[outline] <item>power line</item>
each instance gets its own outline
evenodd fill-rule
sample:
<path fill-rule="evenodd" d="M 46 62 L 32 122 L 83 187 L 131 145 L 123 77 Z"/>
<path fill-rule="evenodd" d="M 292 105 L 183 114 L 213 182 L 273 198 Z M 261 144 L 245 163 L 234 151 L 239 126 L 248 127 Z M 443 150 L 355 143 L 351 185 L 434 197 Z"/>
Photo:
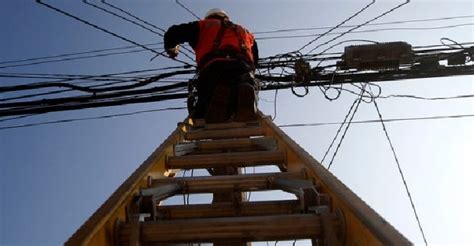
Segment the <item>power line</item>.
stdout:
<path fill-rule="evenodd" d="M 474 117 L 474 114 L 462 114 L 458 115 L 444 115 L 438 116 L 418 117 L 398 118 L 384 119 L 383 121 L 386 123 L 393 122 L 416 121 L 426 120 L 447 119 L 454 119 L 467 118 Z M 303 123 L 285 124 L 279 125 L 277 126 L 283 128 L 288 127 L 309 127 L 324 126 L 339 125 L 343 123 L 344 122 L 321 122 L 317 123 Z M 380 119 L 371 119 L 373 120 L 368 120 L 352 121 L 352 124 L 360 124 L 381 123 Z"/>
<path fill-rule="evenodd" d="M 101 0 L 102 3 L 125 14 L 139 21 L 157 29 L 163 32 L 166 32 L 166 30 L 147 21 L 132 14 L 132 13 L 125 10 L 121 8 L 116 5 L 111 4 L 104 0 Z"/>
<path fill-rule="evenodd" d="M 474 94 L 468 94 L 464 95 L 460 95 L 447 97 L 425 97 L 414 95 L 395 95 L 379 96 L 378 98 L 386 99 L 391 98 L 405 98 L 423 100 L 430 100 L 434 101 L 439 100 L 450 100 L 454 99 L 473 98 L 474 96 Z"/>
<path fill-rule="evenodd" d="M 183 4 L 178 1 L 180 0 L 175 0 L 175 3 L 182 7 L 183 8 L 189 13 L 191 14 L 199 20 L 201 20 L 201 18 L 188 8 Z"/>
<path fill-rule="evenodd" d="M 367 21 L 352 28 L 333 38 L 323 43 L 318 45 L 308 52 L 307 53 L 307 54 L 310 53 L 316 49 L 333 41 L 353 31 L 378 19 L 396 10 L 409 3 L 410 3 L 410 0 L 406 0 L 404 3 L 400 4 L 389 10 Z M 327 49 L 323 51 L 318 54 L 323 54 Z"/>
<path fill-rule="evenodd" d="M 146 51 L 142 49 L 118 52 L 107 53 L 105 54 L 87 55 L 85 54 L 92 54 L 109 51 L 120 50 L 125 50 L 134 48 L 137 46 L 123 46 L 125 47 L 120 47 L 87 51 L 81 52 L 62 54 L 58 55 L 37 57 L 17 60 L 6 61 L 0 62 L 0 64 L 10 64 L 12 65 L 8 65 L 0 66 L 0 69 L 6 68 L 26 66 L 60 62 L 94 58 L 116 55 L 124 54 L 137 53 Z M 446 26 L 433 27 L 415 28 L 403 28 L 381 29 L 376 29 L 360 31 L 355 31 L 351 33 L 380 32 L 378 31 L 398 30 L 427 30 L 451 28 L 466 26 L 472 25 L 472 23 L 466 23 L 462 24 Z M 288 38 L 299 38 L 310 37 L 322 34 L 310 34 L 306 35 L 278 36 L 263 37 L 255 38 L 258 40 L 277 39 Z M 442 45 L 430 45 L 428 46 L 424 46 L 412 47 L 415 48 L 421 48 L 438 47 Z M 68 57 L 70 58 L 59 59 L 48 61 L 41 61 L 39 60 L 58 58 L 62 58 L 64 57 Z M 147 46 L 151 46 L 163 44 L 160 42 L 156 43 L 144 44 Z M 327 34 L 329 35 L 333 35 L 342 34 L 339 32 Z M 22 62 L 29 62 L 31 63 L 20 64 L 11 64 L 13 63 L 19 63 Z M 86 55 L 86 56 L 70 57 L 68 56 L 76 56 L 74 55 Z M 473 43 L 463 43 L 463 45 L 469 45 Z M 266 58 L 261 58 L 262 61 Z M 326 29 L 325 27 L 320 29 Z M 291 30 L 290 28 L 285 30 Z"/>
<path fill-rule="evenodd" d="M 75 20 L 85 24 L 101 31 L 111 35 L 122 40 L 133 44 L 149 51 L 155 54 L 160 54 L 160 53 L 143 45 L 124 37 L 117 34 L 99 26 L 67 12 L 51 5 L 43 2 L 43 0 L 36 0 L 36 2 L 47 7 L 48 8 L 53 10 L 57 12 L 72 18 Z"/>
<path fill-rule="evenodd" d="M 356 98 L 349 109 L 349 110 L 344 118 L 343 122 L 340 125 L 332 141 L 326 151 L 322 159 L 321 158 L 321 162 L 322 164 L 329 153 L 338 137 L 343 127 L 346 123 L 353 110 L 353 109 L 360 100 L 359 96 L 358 98 Z"/>
<path fill-rule="evenodd" d="M 131 20 L 115 13 L 99 6 L 95 4 L 87 2 L 89 1 L 87 0 L 82 0 L 83 2 L 84 3 L 88 5 L 98 9 L 104 12 L 117 17 L 123 20 L 133 24 L 146 30 L 158 35 L 162 37 L 164 37 L 165 36 L 161 33 L 157 32 L 156 31 L 133 20 Z M 192 56 L 191 58 L 187 53 L 184 53 L 185 56 L 192 60 L 193 60 Z"/>
<path fill-rule="evenodd" d="M 76 78 L 82 80 L 97 77 L 105 77 L 119 75 L 133 74 L 136 73 L 147 72 L 163 70 L 174 68 L 184 68 L 181 66 L 179 67 L 169 67 L 154 69 L 141 70 L 133 71 L 129 71 L 125 72 L 108 74 L 100 75 L 85 75 L 80 78 Z M 60 90 L 38 93 L 12 97 L 0 99 L 0 102 L 29 98 L 40 96 L 50 95 L 73 91 L 72 89 L 63 89 L 65 90 Z M 59 81 L 55 81 L 58 82 L 73 81 L 74 79 L 69 78 Z M 97 85 L 91 86 L 92 88 L 104 85 L 104 84 L 100 85 Z M 153 81 L 155 82 L 164 83 L 162 82 L 166 82 L 162 80 L 158 81 Z M 174 83 L 177 81 L 166 81 L 168 83 Z M 123 81 L 126 82 L 130 82 L 128 81 Z"/>
<path fill-rule="evenodd" d="M 0 127 L 0 130 L 16 129 L 21 128 L 37 126 L 55 124 L 61 123 L 65 123 L 90 120 L 103 119 L 113 118 L 141 114 L 146 113 L 159 112 L 166 111 L 183 110 L 187 108 L 185 107 L 173 107 L 175 108 L 169 107 L 171 108 L 166 108 L 149 110 L 145 110 L 126 113 L 116 114 L 105 115 L 96 117 L 92 117 L 76 118 L 67 119 L 52 121 L 41 122 L 35 123 L 24 124 L 11 126 Z"/>
<path fill-rule="evenodd" d="M 379 108 L 375 99 L 373 101 L 375 107 L 377 111 L 378 116 L 384 132 L 389 144 L 399 172 L 405 188 L 407 194 L 418 225 L 420 231 L 422 235 L 425 245 L 428 245 L 427 240 L 422 227 L 421 222 L 418 215 L 417 210 L 415 205 L 407 183 L 402 170 L 392 142 L 390 138 L 387 130 L 382 116 Z"/>
<path fill-rule="evenodd" d="M 126 90 L 145 86 L 155 81 L 165 78 L 181 74 L 186 74 L 195 73 L 194 70 L 180 70 L 172 72 L 164 73 L 153 77 L 142 80 L 130 85 L 115 86 L 111 87 L 102 88 L 90 87 L 80 86 L 69 83 L 54 82 L 36 83 L 27 84 L 11 86 L 6 86 L 0 87 L 0 93 L 4 92 L 8 92 L 24 90 L 28 90 L 44 88 L 53 87 L 64 87 L 75 90 L 84 92 L 93 93 L 105 92 L 117 90 Z M 113 82 L 106 85 L 111 85 L 117 82 Z M 128 81 L 134 81 L 133 79 Z M 122 83 L 123 81 L 119 82 Z"/>
<path fill-rule="evenodd" d="M 473 18 L 474 16 L 474 15 L 465 15 L 463 16 L 458 16 L 442 17 L 438 18 L 420 19 L 409 20 L 397 21 L 387 22 L 373 23 L 369 23 L 364 26 L 378 26 L 382 25 L 401 24 L 412 23 L 427 22 L 438 21 L 449 20 L 460 19 Z M 307 27 L 305 28 L 295 28 L 283 29 L 268 31 L 261 31 L 253 32 L 254 35 L 263 34 L 277 33 L 284 32 L 305 31 L 314 30 L 324 30 L 329 29 L 334 27 Z M 350 28 L 358 26 L 356 25 L 341 25 L 343 26 L 339 26 L 339 28 Z"/>
<path fill-rule="evenodd" d="M 0 64 L 12 64 L 12 65 L 8 65 L 0 66 L 0 69 L 13 67 L 17 67 L 50 63 L 67 61 L 92 58 L 109 56 L 123 54 L 136 53 L 145 51 L 147 50 L 141 49 L 130 50 L 129 49 L 138 48 L 135 46 L 123 46 L 125 47 L 120 47 L 104 49 L 100 49 L 81 52 L 69 53 L 57 55 L 50 56 L 46 56 L 30 58 L 0 62 Z M 129 50 L 127 51 L 115 52 L 103 54 L 96 54 L 97 53 L 105 52 L 110 51 L 114 51 L 116 50 Z M 164 43 L 161 42 L 157 43 L 144 44 L 147 46 L 153 46 L 162 44 Z M 59 59 L 47 61 L 40 61 L 42 60 L 53 59 L 55 58 L 62 58 L 64 59 Z M 13 64 L 11 63 L 19 63 L 22 62 L 28 62 L 30 63 L 18 64 Z M 71 56 L 75 56 L 77 55 L 84 55 L 86 56 L 70 57 Z M 88 54 L 94 54 L 96 55 L 86 55 Z M 67 56 L 69 58 L 63 58 Z"/>
<path fill-rule="evenodd" d="M 359 96 L 356 100 L 355 102 L 356 104 L 354 110 L 351 115 L 346 127 L 334 152 L 330 162 L 328 165 L 327 169 L 329 170 L 332 165 L 335 158 L 346 135 L 349 128 L 358 109 L 362 100 L 363 94 L 365 93 L 365 89 L 366 85 L 364 84 Z M 342 123 L 340 128 L 342 128 L 345 124 L 346 123 Z M 338 134 L 337 133 L 336 136 L 334 139 L 336 139 Z M 349 115 L 351 112 L 352 111 L 349 111 Z M 338 130 L 338 133 L 339 133 L 340 130 Z M 352 105 L 351 108 L 352 110 Z M 333 144 L 332 142 L 331 145 Z"/>
<path fill-rule="evenodd" d="M 133 24 L 146 30 L 158 35 L 162 37 L 165 36 L 161 33 L 157 32 L 156 31 L 141 24 L 137 22 L 124 17 L 106 9 L 95 4 L 87 2 L 89 1 L 87 0 L 82 0 L 82 2 L 86 4 L 102 11 L 109 14 L 119 18 L 125 21 Z"/>
<path fill-rule="evenodd" d="M 361 13 L 364 11 L 376 2 L 376 0 L 372 0 L 372 1 L 354 14 L 346 19 L 340 23 L 314 39 L 310 41 L 297 50 L 296 52 L 298 52 L 310 45 L 322 37 L 328 34 L 332 31 L 338 28 Z"/>
<path fill-rule="evenodd" d="M 36 0 L 36 2 L 49 8 L 57 12 L 72 18 L 80 22 L 90 26 L 101 31 L 111 35 L 122 40 L 130 43 L 140 47 L 153 53 L 157 55 L 162 55 L 166 52 L 165 51 L 161 52 L 158 52 L 143 45 L 124 37 L 117 34 L 99 26 L 83 19 L 65 11 L 55 7 L 49 4 L 42 2 L 44 0 Z M 186 65 L 192 66 L 194 66 L 186 62 L 174 59 L 178 62 L 182 63 Z"/>
<path fill-rule="evenodd" d="M 95 4 L 89 3 L 88 0 L 83 0 L 83 2 L 100 10 L 107 13 L 115 16 L 119 18 L 135 25 L 149 31 L 162 37 L 164 37 L 164 35 L 151 29 L 146 26 L 139 23 L 133 20 L 131 20 L 106 9 L 99 6 Z M 134 19 L 138 20 L 163 32 L 165 32 L 166 31 L 162 28 L 157 27 L 157 26 L 143 20 L 131 14 L 130 13 L 118 8 L 111 4 L 107 3 L 103 0 L 101 2 L 108 6 L 120 11 L 120 12 L 125 13 L 130 16 L 133 16 Z M 187 57 L 193 61 L 195 60 L 185 52 L 183 54 Z M 187 51 L 193 53 L 193 52 L 185 47 L 182 48 L 186 50 Z"/>
<path fill-rule="evenodd" d="M 461 27 L 470 26 L 474 25 L 474 23 L 462 23 L 460 24 L 451 25 L 432 27 L 410 27 L 402 28 L 404 27 L 396 28 L 387 28 L 375 29 L 356 31 L 351 32 L 352 34 L 363 33 L 372 33 L 388 31 L 414 31 L 431 30 L 435 30 L 455 28 Z M 293 35 L 281 36 L 273 36 L 261 37 L 257 37 L 256 40 L 264 40 L 279 39 L 300 38 L 304 38 L 317 36 L 319 40 L 319 38 L 325 35 L 337 35 L 345 33 L 343 32 L 334 32 L 334 33 L 312 34 Z"/>

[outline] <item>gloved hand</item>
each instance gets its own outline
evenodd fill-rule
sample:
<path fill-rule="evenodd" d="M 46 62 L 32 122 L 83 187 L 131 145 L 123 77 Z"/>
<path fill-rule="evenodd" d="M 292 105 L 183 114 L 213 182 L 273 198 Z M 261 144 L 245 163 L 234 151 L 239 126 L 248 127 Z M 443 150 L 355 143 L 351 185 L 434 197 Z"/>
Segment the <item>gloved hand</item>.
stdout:
<path fill-rule="evenodd" d="M 170 58 L 175 58 L 179 53 L 179 47 L 181 46 L 177 45 L 173 48 L 170 48 L 166 50 L 166 51 Z"/>

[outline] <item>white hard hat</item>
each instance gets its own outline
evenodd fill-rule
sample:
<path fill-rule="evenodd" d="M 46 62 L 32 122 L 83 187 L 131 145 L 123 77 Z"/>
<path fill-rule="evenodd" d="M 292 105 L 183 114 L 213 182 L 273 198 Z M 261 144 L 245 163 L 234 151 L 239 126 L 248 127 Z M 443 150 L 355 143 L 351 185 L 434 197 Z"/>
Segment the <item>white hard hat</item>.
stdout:
<path fill-rule="evenodd" d="M 217 8 L 213 8 L 209 10 L 206 14 L 205 19 L 206 19 L 212 16 L 219 16 L 225 18 L 229 18 L 229 17 L 225 11 L 221 9 Z"/>

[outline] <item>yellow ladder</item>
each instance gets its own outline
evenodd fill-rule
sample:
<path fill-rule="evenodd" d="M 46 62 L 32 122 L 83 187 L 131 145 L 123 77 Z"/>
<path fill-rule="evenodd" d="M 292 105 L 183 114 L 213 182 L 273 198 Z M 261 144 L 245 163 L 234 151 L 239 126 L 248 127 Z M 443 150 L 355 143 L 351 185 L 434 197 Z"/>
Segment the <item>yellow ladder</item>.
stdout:
<path fill-rule="evenodd" d="M 199 124 L 181 123 L 175 131 L 86 222 L 66 243 L 66 245 L 176 245 L 182 243 L 212 243 L 216 245 L 250 245 L 250 242 L 301 239 L 310 239 L 313 245 L 366 245 L 401 244 L 406 245 L 411 243 L 285 134 L 267 118 L 261 115 L 256 122 L 236 122 L 217 124 Z M 174 195 L 213 193 L 213 202 L 207 204 L 161 205 L 161 201 Z M 295 200 L 245 201 L 244 192 L 280 190 L 295 194 Z M 241 173 L 242 168 L 268 165 L 278 166 L 279 172 L 246 174 Z M 207 169 L 211 175 L 190 177 L 175 177 L 177 172 L 183 170 Z"/>

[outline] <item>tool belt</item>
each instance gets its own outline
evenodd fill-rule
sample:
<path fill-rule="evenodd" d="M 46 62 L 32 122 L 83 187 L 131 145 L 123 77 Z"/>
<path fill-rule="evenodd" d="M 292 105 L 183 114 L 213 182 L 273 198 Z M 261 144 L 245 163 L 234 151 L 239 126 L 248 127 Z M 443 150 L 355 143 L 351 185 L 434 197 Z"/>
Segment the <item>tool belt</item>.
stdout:
<path fill-rule="evenodd" d="M 198 69 L 202 69 L 208 65 L 212 62 L 216 60 L 236 60 L 241 61 L 245 63 L 245 65 L 249 67 L 249 70 L 254 70 L 254 66 L 245 55 L 232 49 L 220 49 L 205 55 L 200 62 L 201 64 L 198 68 Z"/>

